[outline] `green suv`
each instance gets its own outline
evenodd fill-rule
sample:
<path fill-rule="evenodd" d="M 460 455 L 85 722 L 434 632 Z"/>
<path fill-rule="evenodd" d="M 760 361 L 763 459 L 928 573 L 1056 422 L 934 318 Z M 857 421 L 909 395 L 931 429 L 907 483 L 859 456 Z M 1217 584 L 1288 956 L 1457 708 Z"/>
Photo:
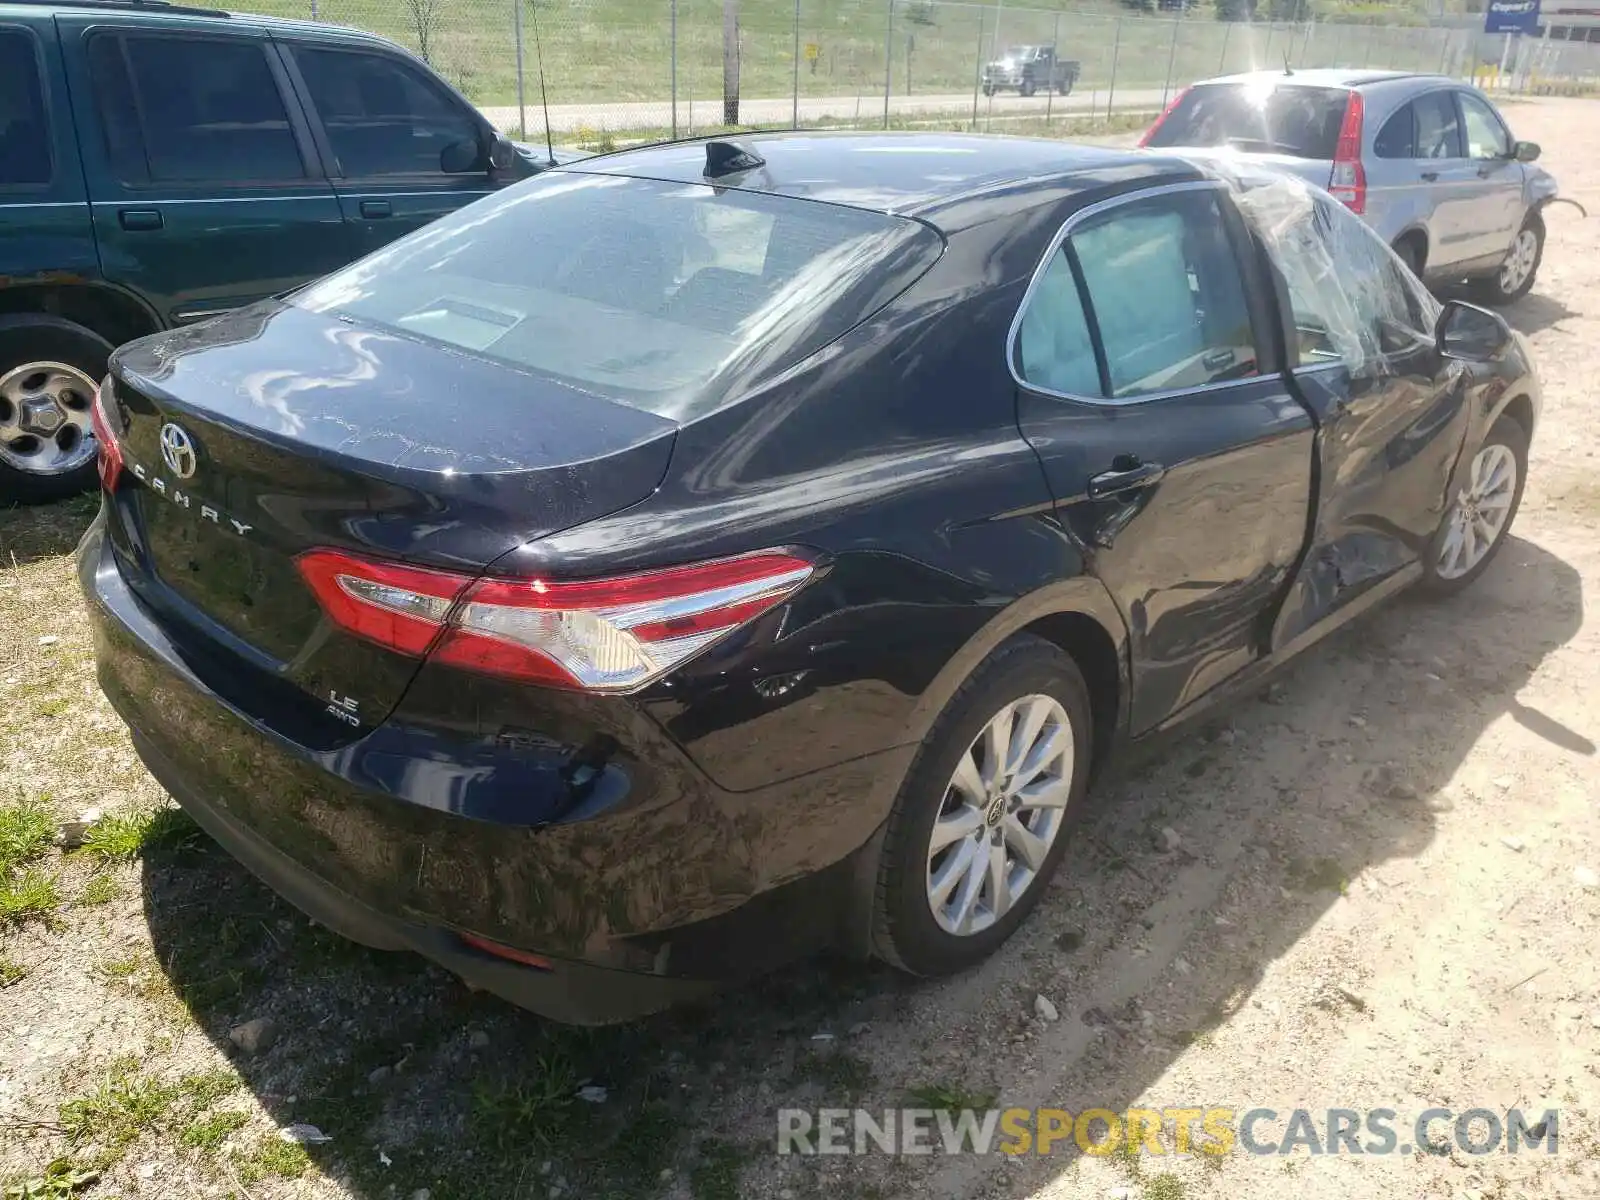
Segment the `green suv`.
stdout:
<path fill-rule="evenodd" d="M 510 143 L 466 100 L 415 57 L 383 39 L 340 28 L 144 2 L 0 0 L 0 502 L 53 499 L 93 485 L 95 449 L 90 417 L 93 393 L 115 345 L 151 332 L 184 324 L 295 288 L 545 165 L 543 156 Z"/>

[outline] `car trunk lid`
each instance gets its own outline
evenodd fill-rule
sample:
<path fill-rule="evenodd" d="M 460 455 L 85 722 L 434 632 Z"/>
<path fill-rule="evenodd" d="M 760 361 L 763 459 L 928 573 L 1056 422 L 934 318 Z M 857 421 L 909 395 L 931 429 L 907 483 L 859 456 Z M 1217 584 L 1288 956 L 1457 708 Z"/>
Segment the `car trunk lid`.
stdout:
<path fill-rule="evenodd" d="M 504 365 L 291 306 L 270 304 L 134 344 L 114 356 L 108 409 L 127 464 L 112 532 L 135 592 L 171 626 L 191 631 L 217 669 L 305 732 L 348 733 L 386 717 L 413 676 L 419 661 L 331 626 L 295 562 L 311 548 L 328 548 L 473 574 L 525 541 L 614 512 L 649 495 L 666 471 L 676 426 L 671 420 Z"/>

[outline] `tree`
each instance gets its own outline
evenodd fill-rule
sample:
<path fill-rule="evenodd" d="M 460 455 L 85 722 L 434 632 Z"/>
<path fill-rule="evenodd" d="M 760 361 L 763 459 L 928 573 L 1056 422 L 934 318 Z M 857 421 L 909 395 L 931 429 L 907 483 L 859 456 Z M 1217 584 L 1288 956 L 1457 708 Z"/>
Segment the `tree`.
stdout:
<path fill-rule="evenodd" d="M 723 0 L 723 75 L 724 107 L 723 124 L 735 127 L 739 122 L 740 76 L 739 20 L 738 0 Z"/>
<path fill-rule="evenodd" d="M 1215 0 L 1217 20 L 1243 22 L 1251 21 L 1254 17 L 1255 9 L 1255 0 Z"/>
<path fill-rule="evenodd" d="M 434 36 L 440 26 L 442 14 L 442 0 L 404 0 L 405 13 L 412 32 L 416 39 L 420 56 L 425 62 L 432 63 L 431 56 Z"/>

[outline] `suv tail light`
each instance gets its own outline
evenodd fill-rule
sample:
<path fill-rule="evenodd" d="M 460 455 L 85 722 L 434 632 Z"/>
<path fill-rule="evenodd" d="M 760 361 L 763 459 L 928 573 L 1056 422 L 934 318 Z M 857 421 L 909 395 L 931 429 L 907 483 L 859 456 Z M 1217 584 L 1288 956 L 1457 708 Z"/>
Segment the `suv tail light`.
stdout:
<path fill-rule="evenodd" d="M 1359 92 L 1350 91 L 1337 141 L 1328 191 L 1356 214 L 1364 214 L 1367 187 L 1362 157 L 1362 142 L 1364 115 L 1364 103 Z"/>
<path fill-rule="evenodd" d="M 1187 86 L 1180 90 L 1177 94 L 1164 109 L 1154 122 L 1141 136 L 1137 144 L 1141 147 L 1146 147 L 1162 125 L 1183 100 L 1192 88 Z"/>
<path fill-rule="evenodd" d="M 112 383 L 108 375 L 96 391 L 91 408 L 91 423 L 97 447 L 97 469 L 103 489 L 108 492 L 115 490 L 123 468 L 123 458 L 119 443 L 112 432 L 109 416 L 106 406 L 108 389 Z"/>
<path fill-rule="evenodd" d="M 546 685 L 600 692 L 628 692 L 655 680 L 783 601 L 809 579 L 816 569 L 810 561 L 776 550 L 611 579 L 569 582 L 537 580 L 487 579 L 369 560 L 330 550 L 315 550 L 297 558 L 298 569 L 330 619 L 347 631 L 399 652 L 474 671 Z"/>

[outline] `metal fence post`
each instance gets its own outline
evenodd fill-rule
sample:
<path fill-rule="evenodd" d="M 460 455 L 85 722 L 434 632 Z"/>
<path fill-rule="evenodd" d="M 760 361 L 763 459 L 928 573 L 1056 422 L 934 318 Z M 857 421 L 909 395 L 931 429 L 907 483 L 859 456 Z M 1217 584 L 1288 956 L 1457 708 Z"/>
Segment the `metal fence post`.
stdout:
<path fill-rule="evenodd" d="M 1172 80 L 1172 74 L 1181 22 L 1177 20 L 1172 20 L 1173 30 L 1169 51 L 1169 55 L 1161 105 L 1164 111 L 1166 107 Z"/>
<path fill-rule="evenodd" d="M 977 128 L 982 71 L 984 60 L 984 28 L 985 14 L 980 8 L 977 42 L 976 44 L 971 128 L 974 132 Z"/>
<path fill-rule="evenodd" d="M 800 73 L 799 69 L 800 53 L 801 0 L 795 0 L 793 39 L 793 90 L 792 123 L 793 127 L 799 129 L 799 104 L 798 89 Z"/>
<path fill-rule="evenodd" d="M 885 66 L 883 120 L 883 128 L 888 130 L 890 122 L 890 100 L 892 85 L 894 0 L 887 0 L 886 32 L 885 37 Z"/>
<path fill-rule="evenodd" d="M 319 20 L 318 4 L 318 0 L 311 0 L 310 7 L 310 14 L 313 21 Z"/>
<path fill-rule="evenodd" d="M 523 140 L 527 139 L 525 91 L 524 50 L 522 0 L 513 0 L 513 23 L 515 46 L 516 86 L 518 109 L 519 135 Z"/>
<path fill-rule="evenodd" d="M 1229 21 L 1224 23 L 1224 37 L 1219 62 L 1218 75 L 1226 74 L 1226 62 L 1229 42 L 1234 22 Z"/>
<path fill-rule="evenodd" d="M 1114 97 L 1120 51 L 1120 39 L 1122 20 L 1119 15 L 1115 20 L 1112 54 L 1106 113 L 1108 122 L 1110 121 L 1114 102 Z"/>
<path fill-rule="evenodd" d="M 1055 52 L 1059 57 L 1060 35 L 1060 26 L 1061 16 L 1059 12 L 1055 15 L 1052 39 L 1052 46 L 1056 48 Z M 1047 97 L 1046 124 L 1050 122 L 1052 116 L 1054 88 L 1047 87 Z"/>
<path fill-rule="evenodd" d="M 1374 46 L 1373 45 L 1376 39 L 1377 25 L 1368 25 L 1369 31 L 1365 53 L 1361 64 L 1365 67 L 1370 67 L 1372 60 Z"/>
<path fill-rule="evenodd" d="M 678 78 L 678 0 L 669 0 L 670 22 L 670 86 L 671 108 L 671 135 L 674 142 L 678 137 L 678 108 L 677 104 Z"/>

